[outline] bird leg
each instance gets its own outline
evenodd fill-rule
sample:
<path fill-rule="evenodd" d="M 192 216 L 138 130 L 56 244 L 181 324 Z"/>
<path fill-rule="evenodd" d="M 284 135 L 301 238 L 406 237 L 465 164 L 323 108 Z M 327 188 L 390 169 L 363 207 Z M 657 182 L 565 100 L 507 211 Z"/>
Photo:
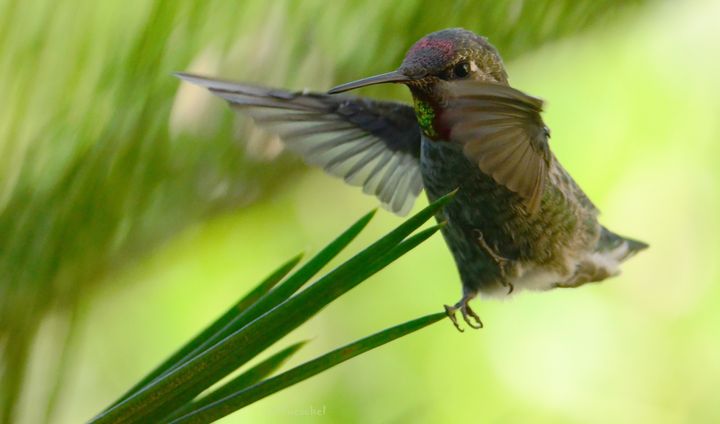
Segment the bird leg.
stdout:
<path fill-rule="evenodd" d="M 455 306 L 444 305 L 447 315 L 453 323 L 457 330 L 461 332 L 465 332 L 460 326 L 455 315 L 459 309 L 462 314 L 462 316 L 467 325 L 475 329 L 479 329 L 483 328 L 483 324 L 479 316 L 472 310 L 467 303 L 475 297 L 475 293 L 466 293 L 459 302 L 454 305 Z"/>
<path fill-rule="evenodd" d="M 493 249 L 488 245 L 481 231 L 477 229 L 474 229 L 478 242 L 481 248 L 495 261 L 499 268 L 500 272 L 500 281 L 503 287 L 508 287 L 507 296 L 513 292 L 514 288 L 513 284 L 508 281 L 506 274 L 506 266 L 509 260 L 505 257 L 501 256 Z"/>

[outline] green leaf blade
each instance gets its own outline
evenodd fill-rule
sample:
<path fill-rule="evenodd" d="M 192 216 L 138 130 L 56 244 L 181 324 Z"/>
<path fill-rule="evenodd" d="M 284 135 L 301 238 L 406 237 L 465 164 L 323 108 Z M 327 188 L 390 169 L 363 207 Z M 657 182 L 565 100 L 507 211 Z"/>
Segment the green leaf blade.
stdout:
<path fill-rule="evenodd" d="M 405 238 L 434 216 L 454 196 L 454 192 L 438 199 L 379 240 L 324 276 L 301 292 L 260 316 L 253 321 L 141 389 L 123 402 L 95 417 L 92 423 L 145 422 L 161 419 L 169 415 L 203 391 L 257 355 L 309 319 L 331 302 L 408 251 L 438 230 L 441 226 L 436 226 L 421 232 L 403 242 Z"/>
<path fill-rule="evenodd" d="M 252 290 L 231 307 L 219 318 L 203 330 L 190 341 L 169 357 L 130 389 L 116 401 L 111 406 L 111 407 L 123 401 L 143 387 L 178 364 L 185 357 L 231 321 L 233 318 L 247 309 L 259 299 L 268 292 L 279 282 L 299 263 L 304 254 L 299 254 L 279 267 Z"/>
<path fill-rule="evenodd" d="M 442 312 L 425 316 L 387 329 L 337 349 L 272 378 L 266 380 L 253 386 L 235 393 L 171 421 L 172 424 L 208 423 L 217 420 L 250 404 L 295 384 L 299 383 L 352 358 L 428 326 L 446 317 L 446 313 Z"/>
<path fill-rule="evenodd" d="M 278 352 L 210 393 L 200 398 L 185 405 L 174 412 L 167 420 L 171 420 L 204 407 L 219 400 L 253 385 L 270 375 L 276 370 L 301 348 L 307 343 L 307 340 L 294 344 Z"/>
<path fill-rule="evenodd" d="M 253 303 L 239 313 L 232 316 L 210 335 L 192 348 L 171 367 L 167 371 L 174 369 L 191 359 L 214 344 L 243 327 L 285 300 L 299 289 L 355 239 L 360 232 L 366 227 L 375 214 L 375 209 L 361 218 L 319 252 L 309 261 L 273 290 L 264 293 Z"/>

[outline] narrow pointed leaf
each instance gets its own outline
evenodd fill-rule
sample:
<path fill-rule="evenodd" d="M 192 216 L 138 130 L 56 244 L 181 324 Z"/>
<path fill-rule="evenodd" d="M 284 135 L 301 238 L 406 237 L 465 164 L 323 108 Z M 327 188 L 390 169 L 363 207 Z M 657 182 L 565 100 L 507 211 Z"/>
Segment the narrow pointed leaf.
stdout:
<path fill-rule="evenodd" d="M 236 377 L 210 393 L 198 399 L 187 404 L 175 411 L 167 420 L 171 420 L 197 410 L 228 396 L 243 390 L 257 383 L 266 377 L 270 375 L 302 347 L 306 344 L 306 340 L 292 345 L 276 353 L 250 369 Z"/>
<path fill-rule="evenodd" d="M 299 263 L 303 255 L 299 254 L 282 265 L 267 277 L 250 292 L 229 309 L 219 318 L 207 327 L 175 353 L 168 358 L 139 382 L 134 386 L 111 406 L 118 404 L 144 386 L 174 366 L 182 359 L 216 333 L 268 292 Z"/>
<path fill-rule="evenodd" d="M 176 419 L 171 421 L 172 424 L 208 423 L 217 420 L 250 404 L 286 388 L 303 381 L 354 357 L 421 329 L 446 317 L 444 312 L 425 316 L 385 330 L 337 349 L 272 378 L 266 380 L 253 386 L 237 392 Z"/>
<path fill-rule="evenodd" d="M 325 306 L 437 231 L 438 227 L 427 230 L 413 238 L 408 239 L 408 243 L 401 244 L 402 240 L 428 220 L 453 197 L 454 192 L 437 200 L 376 242 L 305 289 L 255 320 L 142 389 L 121 403 L 97 416 L 92 422 L 107 423 L 144 422 L 162 419 L 252 358 L 309 319 Z M 393 250 L 393 255 L 387 254 Z"/>
<path fill-rule="evenodd" d="M 292 275 L 270 292 L 263 293 L 261 297 L 247 308 L 232 316 L 199 343 L 177 360 L 173 366 L 165 372 L 176 368 L 211 346 L 249 323 L 264 313 L 281 303 L 293 294 L 342 251 L 366 226 L 375 214 L 374 210 L 361 218 L 317 254 Z"/>

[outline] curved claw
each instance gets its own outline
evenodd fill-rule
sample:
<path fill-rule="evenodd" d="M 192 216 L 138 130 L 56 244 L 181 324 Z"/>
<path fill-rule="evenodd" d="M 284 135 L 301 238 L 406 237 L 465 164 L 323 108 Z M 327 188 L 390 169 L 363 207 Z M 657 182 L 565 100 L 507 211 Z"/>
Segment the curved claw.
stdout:
<path fill-rule="evenodd" d="M 470 327 L 475 329 L 479 329 L 483 328 L 483 324 L 480 318 L 470 307 L 466 302 L 461 308 L 462 315 L 465 321 Z M 473 323 L 470 318 L 471 318 L 475 321 Z"/>
<path fill-rule="evenodd" d="M 452 322 L 456 329 L 460 332 L 464 332 L 464 330 L 460 327 L 456 317 L 455 314 L 458 308 L 456 307 L 452 307 L 448 305 L 444 305 L 445 310 L 448 317 Z"/>
<path fill-rule="evenodd" d="M 495 261 L 499 268 L 500 274 L 500 282 L 502 286 L 508 288 L 506 295 L 510 295 L 514 290 L 513 284 L 507 280 L 506 271 L 506 267 L 510 261 L 508 258 L 502 256 L 495 251 L 498 249 L 492 249 L 487 243 L 482 232 L 478 229 L 474 229 L 477 241 L 482 249 Z"/>
<path fill-rule="evenodd" d="M 475 295 L 465 295 L 455 306 L 444 305 L 447 315 L 450 319 L 457 330 L 461 332 L 465 331 L 461 328 L 455 315 L 458 310 L 461 312 L 463 319 L 470 328 L 479 329 L 483 328 L 483 324 L 480 318 L 470 307 L 468 303 Z"/>

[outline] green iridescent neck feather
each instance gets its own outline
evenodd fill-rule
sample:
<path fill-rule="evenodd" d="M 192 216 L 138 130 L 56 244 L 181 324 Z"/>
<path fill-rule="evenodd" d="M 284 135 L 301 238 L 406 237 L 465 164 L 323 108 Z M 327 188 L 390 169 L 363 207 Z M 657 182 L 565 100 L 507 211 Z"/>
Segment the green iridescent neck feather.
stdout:
<path fill-rule="evenodd" d="M 419 126 L 427 137 L 434 139 L 439 136 L 434 126 L 434 121 L 436 117 L 436 113 L 433 107 L 428 102 L 416 98 L 414 102 L 414 108 Z"/>

